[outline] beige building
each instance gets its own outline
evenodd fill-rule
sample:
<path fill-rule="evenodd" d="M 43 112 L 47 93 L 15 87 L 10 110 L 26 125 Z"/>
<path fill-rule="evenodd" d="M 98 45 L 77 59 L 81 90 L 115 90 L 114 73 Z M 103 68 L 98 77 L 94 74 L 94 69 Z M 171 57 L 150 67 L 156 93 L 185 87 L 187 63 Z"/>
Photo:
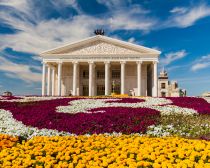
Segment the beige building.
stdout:
<path fill-rule="evenodd" d="M 180 89 L 178 86 L 178 85 L 177 81 L 174 81 L 170 82 L 168 76 L 167 72 L 163 69 L 160 73 L 159 77 L 158 78 L 158 96 L 161 97 L 179 97 L 186 96 L 186 90 L 184 89 Z"/>
<path fill-rule="evenodd" d="M 154 49 L 149 48 L 101 35 L 97 35 L 86 39 L 53 49 L 44 52 L 40 54 L 43 60 L 42 95 L 62 96 L 75 95 L 86 96 L 105 95 L 109 95 L 113 92 L 120 94 L 129 94 L 131 90 L 138 96 L 158 96 L 158 82 L 157 68 L 160 52 Z"/>

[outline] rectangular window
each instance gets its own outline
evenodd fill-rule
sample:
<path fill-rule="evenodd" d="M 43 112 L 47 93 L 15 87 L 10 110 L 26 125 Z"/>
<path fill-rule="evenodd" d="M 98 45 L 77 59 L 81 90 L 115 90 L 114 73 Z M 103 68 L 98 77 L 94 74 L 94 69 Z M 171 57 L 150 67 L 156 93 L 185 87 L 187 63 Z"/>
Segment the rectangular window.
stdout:
<path fill-rule="evenodd" d="M 103 85 L 97 85 L 97 95 L 105 95 L 105 86 Z"/>
<path fill-rule="evenodd" d="M 165 83 L 161 83 L 161 89 L 165 89 L 166 85 L 165 87 Z"/>
<path fill-rule="evenodd" d="M 87 70 L 83 70 L 83 74 L 81 75 L 83 75 L 83 79 L 88 79 L 89 77 L 89 71 Z"/>
<path fill-rule="evenodd" d="M 105 77 L 105 71 L 101 70 L 98 70 L 97 73 L 97 79 L 104 79 Z"/>
<path fill-rule="evenodd" d="M 119 79 L 120 77 L 120 70 L 112 70 L 112 79 Z"/>

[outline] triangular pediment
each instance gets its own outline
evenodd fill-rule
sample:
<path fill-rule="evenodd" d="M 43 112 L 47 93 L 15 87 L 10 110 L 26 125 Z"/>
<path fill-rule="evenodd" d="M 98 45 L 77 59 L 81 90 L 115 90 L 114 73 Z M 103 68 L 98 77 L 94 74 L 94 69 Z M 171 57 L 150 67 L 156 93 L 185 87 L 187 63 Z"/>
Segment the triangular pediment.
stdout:
<path fill-rule="evenodd" d="M 83 46 L 79 46 L 74 48 L 69 49 L 58 52 L 60 54 L 69 54 L 78 55 L 76 54 L 82 55 L 86 55 L 95 54 L 99 55 L 100 54 L 137 54 L 140 52 L 123 47 L 115 45 L 101 41 L 96 41 L 94 42 L 93 42 Z"/>
<path fill-rule="evenodd" d="M 118 55 L 137 54 L 154 54 L 159 55 L 160 53 L 159 51 L 145 47 L 126 42 L 119 40 L 118 40 L 103 36 L 94 36 L 94 37 L 84 40 L 74 43 L 70 44 L 47 51 L 41 54 L 41 56 L 50 55 L 109 55 Z"/>

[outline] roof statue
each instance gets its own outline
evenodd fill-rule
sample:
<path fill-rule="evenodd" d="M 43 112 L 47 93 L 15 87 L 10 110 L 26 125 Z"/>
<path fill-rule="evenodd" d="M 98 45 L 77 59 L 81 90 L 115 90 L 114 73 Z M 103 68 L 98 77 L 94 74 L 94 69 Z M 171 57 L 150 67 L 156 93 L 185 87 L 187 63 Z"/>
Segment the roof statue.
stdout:
<path fill-rule="evenodd" d="M 105 33 L 103 29 L 97 29 L 94 31 L 95 35 L 104 35 Z"/>
<path fill-rule="evenodd" d="M 166 77 L 168 80 L 168 76 L 167 72 L 163 66 L 162 72 L 161 70 L 159 77 Z"/>

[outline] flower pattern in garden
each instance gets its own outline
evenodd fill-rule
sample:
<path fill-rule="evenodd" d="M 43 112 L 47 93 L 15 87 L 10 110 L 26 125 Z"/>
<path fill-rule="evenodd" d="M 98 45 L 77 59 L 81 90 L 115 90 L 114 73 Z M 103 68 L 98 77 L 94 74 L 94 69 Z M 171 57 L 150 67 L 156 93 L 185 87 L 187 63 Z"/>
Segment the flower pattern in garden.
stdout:
<path fill-rule="evenodd" d="M 97 98 L 87 98 L 83 97 L 79 98 L 77 97 L 73 98 L 51 97 L 16 97 L 1 97 L 0 102 L 0 115 L 1 113 L 0 122 L 0 133 L 5 133 L 16 136 L 21 135 L 29 138 L 38 135 L 46 135 L 48 136 L 59 135 L 105 133 L 111 133 L 115 132 L 128 134 L 133 133 L 147 133 L 147 129 L 151 126 L 159 125 L 159 121 L 158 118 L 163 115 L 180 114 L 187 115 L 210 114 L 210 106 L 204 99 L 198 98 L 192 98 L 188 97 L 184 98 L 154 98 L 150 97 L 120 98 L 109 98 L 105 97 Z M 150 128 L 148 134 L 152 134 Z M 154 136 L 157 133 L 153 132 Z M 168 135 L 167 133 L 162 135 Z"/>

